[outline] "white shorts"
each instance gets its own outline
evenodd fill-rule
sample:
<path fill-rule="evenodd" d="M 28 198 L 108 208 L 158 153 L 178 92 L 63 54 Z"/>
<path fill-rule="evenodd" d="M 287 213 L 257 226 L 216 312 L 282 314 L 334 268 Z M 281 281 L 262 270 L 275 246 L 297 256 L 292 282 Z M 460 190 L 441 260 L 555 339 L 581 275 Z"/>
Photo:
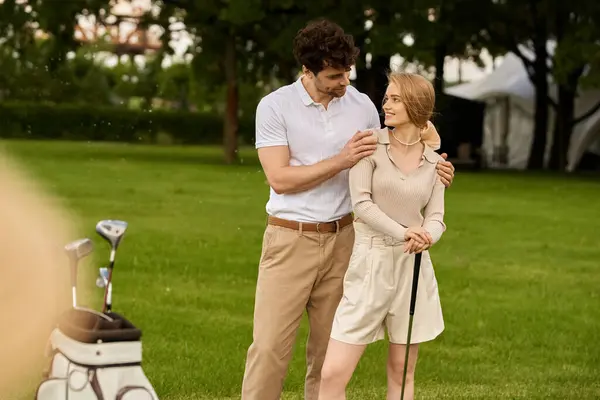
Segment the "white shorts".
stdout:
<path fill-rule="evenodd" d="M 383 339 L 386 327 L 390 342 L 398 344 L 406 344 L 409 319 L 409 311 L 415 255 L 403 252 L 403 242 L 375 231 L 364 223 L 354 222 L 355 241 L 348 269 L 344 278 L 344 293 L 335 315 L 332 328 L 331 337 L 339 341 L 352 344 L 367 344 Z M 444 324 L 437 283 L 429 252 L 424 251 L 422 257 L 411 337 L 411 343 L 418 343 L 432 340 L 444 331 Z"/>

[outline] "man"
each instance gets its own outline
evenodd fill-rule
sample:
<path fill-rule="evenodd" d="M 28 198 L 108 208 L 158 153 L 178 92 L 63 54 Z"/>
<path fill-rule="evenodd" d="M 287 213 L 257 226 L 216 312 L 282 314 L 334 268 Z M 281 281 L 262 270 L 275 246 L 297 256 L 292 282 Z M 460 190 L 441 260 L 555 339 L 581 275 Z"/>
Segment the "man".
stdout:
<path fill-rule="evenodd" d="M 271 188 L 267 205 L 268 223 L 264 233 L 255 300 L 253 341 L 248 350 L 242 390 L 242 400 L 276 400 L 280 398 L 298 328 L 305 309 L 308 315 L 310 330 L 307 346 L 307 370 L 305 386 L 305 400 L 317 400 L 321 371 L 335 311 L 343 293 L 343 280 L 354 243 L 353 217 L 348 185 L 348 170 L 362 158 L 373 153 L 376 147 L 376 138 L 367 130 L 380 128 L 380 119 L 376 108 L 369 98 L 349 85 L 349 72 L 358 55 L 353 38 L 332 22 L 322 20 L 308 24 L 294 39 L 294 54 L 304 73 L 295 83 L 282 87 L 266 96 L 258 104 L 256 116 L 256 142 L 259 158 Z M 438 164 L 438 172 L 445 185 L 449 186 L 454 176 L 452 164 L 446 162 Z"/>

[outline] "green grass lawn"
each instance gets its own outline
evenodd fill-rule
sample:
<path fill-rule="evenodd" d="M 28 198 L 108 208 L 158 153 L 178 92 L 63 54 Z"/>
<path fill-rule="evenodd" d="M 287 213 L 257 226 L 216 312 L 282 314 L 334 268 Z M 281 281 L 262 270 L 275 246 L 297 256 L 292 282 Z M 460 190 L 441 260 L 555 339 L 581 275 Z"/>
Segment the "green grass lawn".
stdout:
<path fill-rule="evenodd" d="M 114 307 L 143 329 L 144 369 L 163 400 L 239 399 L 246 350 L 251 340 L 254 288 L 264 223 L 268 188 L 252 148 L 241 151 L 242 166 L 222 166 L 219 149 L 76 143 L 2 142 L 40 181 L 78 214 L 92 239 L 100 241 L 93 228 L 98 220 L 108 218 L 126 219 L 131 224 L 119 251 L 115 270 Z M 600 399 L 600 231 L 599 180 L 510 173 L 462 173 L 446 194 L 447 233 L 431 251 L 438 280 L 447 330 L 437 341 L 422 346 L 417 371 L 417 399 Z M 369 346 L 350 385 L 348 399 L 385 399 L 385 342 Z M 285 385 L 284 399 L 302 399 L 306 326 L 304 321 Z M 104 261 L 107 252 L 100 246 L 94 259 Z M 94 294 L 100 302 L 100 289 Z"/>

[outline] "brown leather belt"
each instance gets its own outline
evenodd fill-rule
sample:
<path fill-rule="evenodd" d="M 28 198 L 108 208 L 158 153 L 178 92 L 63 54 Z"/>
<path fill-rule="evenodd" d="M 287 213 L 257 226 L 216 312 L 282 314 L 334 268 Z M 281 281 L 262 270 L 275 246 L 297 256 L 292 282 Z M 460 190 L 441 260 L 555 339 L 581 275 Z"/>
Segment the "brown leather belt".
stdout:
<path fill-rule="evenodd" d="M 306 222 L 300 222 L 283 219 L 271 216 L 268 216 L 267 222 L 268 224 L 278 226 L 296 230 L 324 233 L 331 233 L 336 232 L 353 223 L 353 214 L 349 214 L 335 221 L 327 222 L 312 223 Z"/>

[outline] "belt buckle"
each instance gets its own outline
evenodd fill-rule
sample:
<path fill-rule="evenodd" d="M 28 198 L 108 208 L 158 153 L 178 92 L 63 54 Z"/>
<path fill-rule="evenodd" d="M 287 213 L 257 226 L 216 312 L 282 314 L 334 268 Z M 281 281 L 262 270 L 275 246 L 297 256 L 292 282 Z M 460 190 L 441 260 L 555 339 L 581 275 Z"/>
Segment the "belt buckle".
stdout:
<path fill-rule="evenodd" d="M 320 231 L 320 225 L 322 224 L 326 225 L 331 223 L 333 222 L 318 222 L 316 225 L 316 229 L 317 233 L 321 234 L 322 233 L 326 233 L 325 231 L 323 232 Z M 334 221 L 334 222 L 336 226 L 336 231 L 334 232 L 338 233 L 340 228 L 339 222 L 338 220 Z"/>
<path fill-rule="evenodd" d="M 317 233 L 321 234 L 319 233 L 321 233 L 319 229 L 321 222 L 318 222 L 316 225 L 316 229 Z"/>
<path fill-rule="evenodd" d="M 384 244 L 387 246 L 393 246 L 394 244 L 395 239 L 392 237 L 388 235 L 385 235 L 384 238 Z"/>

